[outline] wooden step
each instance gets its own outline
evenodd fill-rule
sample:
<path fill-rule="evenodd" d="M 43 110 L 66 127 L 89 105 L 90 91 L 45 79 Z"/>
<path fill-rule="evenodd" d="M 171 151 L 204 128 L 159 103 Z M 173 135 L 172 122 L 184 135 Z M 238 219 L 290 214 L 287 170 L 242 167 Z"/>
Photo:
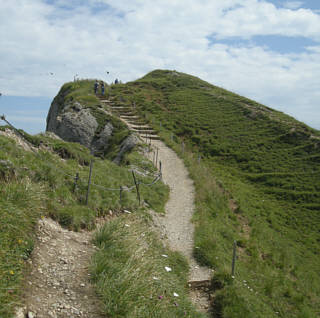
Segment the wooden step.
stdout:
<path fill-rule="evenodd" d="M 152 136 L 148 136 L 147 139 L 156 140 L 160 140 L 160 137 L 157 135 L 150 135 Z M 146 137 L 142 135 L 140 137 L 144 138 L 145 140 Z"/>
<path fill-rule="evenodd" d="M 122 115 L 124 116 L 119 116 L 123 119 L 139 119 L 139 116 L 134 115 L 130 116 L 128 116 Z"/>
<path fill-rule="evenodd" d="M 131 119 L 130 118 L 126 120 L 128 122 L 132 124 L 133 125 L 141 126 L 146 125 L 147 125 L 147 122 L 140 118 L 136 119 L 135 118 Z"/>
<path fill-rule="evenodd" d="M 148 135 L 155 135 L 158 133 L 154 131 L 147 131 L 147 132 L 143 130 L 132 129 L 132 131 L 137 132 L 140 134 L 146 135 L 150 136 Z"/>
<path fill-rule="evenodd" d="M 123 109 L 129 110 L 127 109 L 131 110 L 131 108 L 124 106 L 111 106 L 111 109 L 114 110 L 125 110 Z"/>
<path fill-rule="evenodd" d="M 210 280 L 203 280 L 199 281 L 188 281 L 188 283 L 187 283 L 189 287 L 189 288 L 194 289 L 196 289 L 209 288 L 211 285 L 212 284 Z"/>
<path fill-rule="evenodd" d="M 132 125 L 131 128 L 139 130 L 149 131 L 153 131 L 153 128 L 145 125 Z"/>

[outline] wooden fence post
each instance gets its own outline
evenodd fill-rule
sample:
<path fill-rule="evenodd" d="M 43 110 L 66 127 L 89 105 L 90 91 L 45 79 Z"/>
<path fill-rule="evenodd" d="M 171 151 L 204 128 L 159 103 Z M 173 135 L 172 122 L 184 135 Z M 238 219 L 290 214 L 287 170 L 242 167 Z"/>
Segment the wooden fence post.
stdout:
<path fill-rule="evenodd" d="M 89 195 L 91 182 L 92 170 L 93 163 L 93 159 L 91 157 L 90 166 L 89 175 L 88 184 L 86 198 L 86 205 L 88 205 Z"/>
<path fill-rule="evenodd" d="M 238 242 L 234 241 L 233 248 L 232 266 L 232 270 L 231 274 L 234 278 L 235 274 L 235 269 L 236 257 L 236 253 L 237 243 Z"/>
<path fill-rule="evenodd" d="M 157 169 L 158 159 L 158 150 L 160 149 L 156 148 L 156 160 L 155 165 Z"/>
<path fill-rule="evenodd" d="M 139 188 L 139 184 L 137 183 L 135 175 L 133 170 L 132 169 L 132 173 L 135 185 L 136 186 L 137 196 L 139 203 L 139 207 L 140 205 L 141 200 L 140 197 Z"/>

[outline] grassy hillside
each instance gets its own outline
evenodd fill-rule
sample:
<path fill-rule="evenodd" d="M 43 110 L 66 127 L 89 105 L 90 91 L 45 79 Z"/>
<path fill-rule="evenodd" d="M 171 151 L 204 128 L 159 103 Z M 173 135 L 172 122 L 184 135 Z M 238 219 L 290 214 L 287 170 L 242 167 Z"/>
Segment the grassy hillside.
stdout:
<path fill-rule="evenodd" d="M 195 182 L 196 190 L 196 213 L 194 219 L 196 227 L 196 242 L 195 255 L 199 260 L 215 269 L 217 284 L 216 297 L 214 303 L 214 317 L 318 317 L 320 313 L 320 277 L 319 273 L 320 211 L 320 133 L 282 113 L 183 73 L 157 70 L 140 79 L 123 85 L 113 85 L 110 94 L 118 103 L 135 106 L 136 111 L 158 130 L 164 141 L 178 152 L 184 159 Z M 238 241 L 238 256 L 235 279 L 230 278 L 232 246 L 234 240 Z"/>
<path fill-rule="evenodd" d="M 104 188 L 119 189 L 120 185 L 130 187 L 134 185 L 130 168 L 133 164 L 135 169 L 142 172 L 148 170 L 151 174 L 147 176 L 137 174 L 138 181 L 149 183 L 153 180 L 154 169 L 151 163 L 146 161 L 138 151 L 134 152 L 127 156 L 126 162 L 128 166 L 118 166 L 107 159 L 95 158 L 93 165 L 92 184 L 89 197 L 89 204 L 85 206 L 85 201 L 89 169 L 88 165 L 91 157 L 87 149 L 78 144 L 68 143 L 45 136 L 31 136 L 24 133 L 27 139 L 33 142 L 34 150 L 25 150 L 16 144 L 14 140 L 3 135 L 0 136 L 0 229 L 0 317 L 6 318 L 11 317 L 15 306 L 20 304 L 21 289 L 27 265 L 27 261 L 32 251 L 34 243 L 34 231 L 38 219 L 45 216 L 49 216 L 59 221 L 62 225 L 76 231 L 84 228 L 91 229 L 95 228 L 95 218 L 109 213 L 110 209 L 116 212 L 126 208 L 137 213 L 136 219 L 144 218 L 144 207 L 139 207 L 135 192 L 124 191 L 121 204 L 119 200 L 119 191 L 109 191 Z M 150 187 L 140 185 L 141 197 L 156 211 L 163 212 L 168 192 L 167 187 L 160 182 Z M 81 178 L 74 189 L 74 178 L 77 172 Z M 2 131 L 8 128 L 0 127 Z"/>

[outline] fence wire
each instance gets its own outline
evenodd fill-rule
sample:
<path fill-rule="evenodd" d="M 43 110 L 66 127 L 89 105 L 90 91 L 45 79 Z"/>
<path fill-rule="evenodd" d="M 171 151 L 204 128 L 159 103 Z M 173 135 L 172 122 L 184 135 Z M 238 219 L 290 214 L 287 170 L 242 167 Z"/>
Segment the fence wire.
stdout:
<path fill-rule="evenodd" d="M 142 168 L 143 172 L 142 172 L 136 168 L 129 170 L 145 177 L 155 176 L 155 179 L 150 183 L 145 183 L 141 181 L 137 181 L 137 185 L 151 186 L 155 184 L 160 180 L 161 180 L 162 174 L 161 172 L 154 174 L 149 171 L 143 169 Z M 33 152 L 43 161 L 42 159 L 36 150 L 34 145 L 27 140 L 25 136 L 6 119 L 3 114 L 0 119 L 4 121 L 11 127 L 18 137 L 22 138 L 30 147 Z M 58 168 L 51 163 L 45 162 L 46 166 L 59 173 L 72 179 L 77 181 L 77 183 L 82 183 L 80 184 L 84 185 L 88 182 L 82 178 L 78 177 L 69 174 Z M 134 185 L 129 187 L 121 184 L 118 188 L 111 188 L 101 185 L 93 183 L 90 183 L 91 185 L 106 191 L 125 191 L 130 192 L 137 187 Z"/>

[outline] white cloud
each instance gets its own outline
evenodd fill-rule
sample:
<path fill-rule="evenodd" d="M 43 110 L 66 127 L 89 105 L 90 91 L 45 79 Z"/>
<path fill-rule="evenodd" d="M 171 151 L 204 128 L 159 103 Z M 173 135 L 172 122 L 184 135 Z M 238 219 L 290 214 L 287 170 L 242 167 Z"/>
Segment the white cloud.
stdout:
<path fill-rule="evenodd" d="M 285 8 L 293 10 L 296 9 L 300 8 L 304 3 L 305 2 L 299 1 L 286 1 L 283 5 Z"/>
<path fill-rule="evenodd" d="M 1 45 L 0 58 L 0 89 L 4 94 L 17 95 L 35 95 L 54 96 L 64 82 L 72 80 L 75 74 L 85 78 L 102 78 L 110 81 L 117 77 L 124 81 L 133 80 L 156 68 L 175 69 L 198 76 L 208 81 L 292 114 L 297 114 L 301 120 L 315 120 L 315 114 L 319 114 L 318 105 L 319 96 L 316 81 L 320 76 L 320 44 L 309 48 L 302 54 L 280 54 L 260 47 L 231 44 L 217 44 L 209 45 L 208 37 L 213 34 L 220 39 L 234 37 L 249 38 L 256 35 L 268 35 L 301 36 L 320 42 L 320 16 L 314 11 L 302 9 L 277 8 L 267 1 L 249 0 L 152 0 L 89 0 L 86 7 L 77 5 L 73 10 L 64 10 L 65 1 L 59 0 L 54 7 L 40 0 L 12 0 L 2 3 L 0 18 L 3 27 L 0 30 Z M 78 2 L 74 0 L 67 2 L 69 6 Z M 99 5 L 106 4 L 105 8 L 98 11 Z M 314 125 L 320 128 L 320 117 Z"/>

